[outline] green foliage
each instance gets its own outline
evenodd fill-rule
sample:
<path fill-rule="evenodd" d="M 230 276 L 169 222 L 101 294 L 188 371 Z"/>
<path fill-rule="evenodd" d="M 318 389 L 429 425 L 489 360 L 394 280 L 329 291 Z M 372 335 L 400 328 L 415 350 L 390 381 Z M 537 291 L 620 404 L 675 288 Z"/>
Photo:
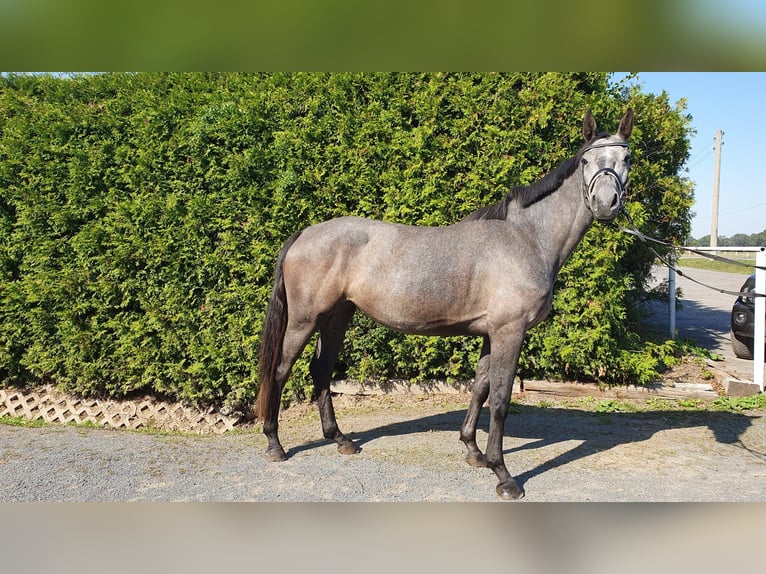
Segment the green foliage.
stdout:
<path fill-rule="evenodd" d="M 42 419 L 29 419 L 22 417 L 18 417 L 7 415 L 0 417 L 0 424 L 11 426 L 17 426 L 31 428 L 38 428 L 47 426 L 47 423 Z"/>
<path fill-rule="evenodd" d="M 607 74 L 343 74 L 110 74 L 64 77 L 0 76 L 0 376 L 11 384 L 50 380 L 73 393 L 114 396 L 148 391 L 196 403 L 239 405 L 252 401 L 257 391 L 257 348 L 276 255 L 282 242 L 296 230 L 339 215 L 350 214 L 418 225 L 446 225 L 501 197 L 510 185 L 533 182 L 572 154 L 580 144 L 583 113 L 592 108 L 601 128 L 613 130 L 628 104 L 636 110 L 629 209 L 638 226 L 653 235 L 675 241 L 688 235 L 692 185 L 677 175 L 688 156 L 689 117 L 668 105 L 667 99 L 611 84 Z M 640 298 L 654 257 L 639 243 L 613 226 L 595 225 L 560 274 L 551 317 L 529 333 L 520 364 L 522 375 L 593 379 L 609 383 L 644 383 L 654 378 L 671 352 L 640 339 L 635 301 Z M 421 338 L 392 333 L 357 315 L 338 363 L 352 378 L 466 379 L 472 377 L 481 341 L 462 338 Z M 309 395 L 307 356 L 297 364 L 289 389 L 294 398 Z"/>
<path fill-rule="evenodd" d="M 599 400 L 595 405 L 594 411 L 599 414 L 630 412 L 635 412 L 638 408 L 631 403 L 612 399 Z"/>
<path fill-rule="evenodd" d="M 766 394 L 762 393 L 743 397 L 735 397 L 723 396 L 716 400 L 712 405 L 715 410 L 720 410 L 732 412 L 738 412 L 758 409 L 759 410 L 766 409 Z"/>
<path fill-rule="evenodd" d="M 729 237 L 720 235 L 717 239 L 717 245 L 723 247 L 758 247 L 766 245 L 766 229 L 758 233 L 750 234 L 737 233 Z M 706 235 L 698 239 L 689 238 L 686 243 L 687 246 L 695 247 L 700 246 L 710 246 L 710 235 Z"/>

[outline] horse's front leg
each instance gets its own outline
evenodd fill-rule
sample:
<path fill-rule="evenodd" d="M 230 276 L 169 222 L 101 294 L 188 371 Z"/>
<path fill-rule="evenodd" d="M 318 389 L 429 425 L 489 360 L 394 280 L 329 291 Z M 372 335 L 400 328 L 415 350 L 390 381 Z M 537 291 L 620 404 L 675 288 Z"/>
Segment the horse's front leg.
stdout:
<path fill-rule="evenodd" d="M 467 449 L 466 462 L 473 467 L 487 467 L 487 462 L 486 458 L 479 448 L 476 442 L 476 433 L 478 420 L 482 408 L 488 397 L 489 389 L 490 351 L 489 341 L 485 337 L 477 367 L 471 399 L 460 433 L 460 439 L 465 445 Z"/>
<path fill-rule="evenodd" d="M 489 400 L 490 418 L 488 442 L 486 452 L 487 466 L 494 471 L 499 481 L 496 490 L 498 495 L 505 500 L 518 499 L 524 496 L 524 492 L 512 477 L 506 468 L 503 452 L 503 441 L 505 426 L 513 385 L 514 378 L 524 334 L 524 329 L 507 327 L 491 338 L 490 389 Z"/>

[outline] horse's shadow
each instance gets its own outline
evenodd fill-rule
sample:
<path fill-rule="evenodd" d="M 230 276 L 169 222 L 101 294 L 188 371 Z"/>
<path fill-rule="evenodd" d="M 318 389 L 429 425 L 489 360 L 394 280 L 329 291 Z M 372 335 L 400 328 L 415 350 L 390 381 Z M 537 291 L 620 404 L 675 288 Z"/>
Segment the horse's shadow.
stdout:
<path fill-rule="evenodd" d="M 581 410 L 521 405 L 514 405 L 506 423 L 506 445 L 509 438 L 526 441 L 519 445 L 504 449 L 504 455 L 512 455 L 571 441 L 580 442 L 576 446 L 516 476 L 517 483 L 522 486 L 529 480 L 548 471 L 585 457 L 609 450 L 620 445 L 648 440 L 660 431 L 698 427 L 707 427 L 717 442 L 743 448 L 761 460 L 766 461 L 766 452 L 760 452 L 743 445 L 740 437 L 752 424 L 752 419 L 760 416 L 721 411 L 695 411 L 665 410 L 642 412 L 622 412 L 598 413 Z M 348 435 L 360 447 L 381 437 L 425 433 L 435 430 L 455 431 L 456 441 L 466 410 L 457 410 L 384 425 Z M 330 444 L 329 440 L 317 440 L 295 446 L 288 451 L 288 456 Z M 487 432 L 488 409 L 483 408 L 478 428 Z M 512 468 L 512 457 L 506 457 Z"/>
<path fill-rule="evenodd" d="M 730 343 L 730 329 L 731 309 L 724 310 L 707 306 L 695 301 L 683 300 L 680 308 L 676 313 L 675 327 L 679 338 L 692 340 L 700 346 L 709 350 L 713 351 Z M 651 332 L 665 334 L 667 330 L 669 312 L 666 304 L 655 302 L 646 302 L 644 308 L 654 320 L 647 322 L 647 327 Z"/>

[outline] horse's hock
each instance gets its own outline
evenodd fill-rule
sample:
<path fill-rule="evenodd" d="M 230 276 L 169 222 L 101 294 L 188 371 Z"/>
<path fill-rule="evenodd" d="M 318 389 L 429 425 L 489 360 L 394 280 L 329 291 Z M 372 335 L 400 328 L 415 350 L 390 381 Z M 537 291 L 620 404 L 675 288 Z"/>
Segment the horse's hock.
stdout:
<path fill-rule="evenodd" d="M 77 398 L 58 391 L 50 385 L 27 391 L 19 389 L 0 389 L 0 417 L 7 416 L 22 418 L 29 420 L 42 420 L 48 423 L 75 424 L 90 423 L 95 425 L 119 429 L 132 429 L 149 428 L 164 431 L 192 432 L 201 434 L 214 433 L 219 434 L 233 429 L 245 417 L 234 415 L 227 416 L 216 412 L 204 412 L 175 403 L 163 402 L 147 397 L 136 400 L 119 401 Z"/>

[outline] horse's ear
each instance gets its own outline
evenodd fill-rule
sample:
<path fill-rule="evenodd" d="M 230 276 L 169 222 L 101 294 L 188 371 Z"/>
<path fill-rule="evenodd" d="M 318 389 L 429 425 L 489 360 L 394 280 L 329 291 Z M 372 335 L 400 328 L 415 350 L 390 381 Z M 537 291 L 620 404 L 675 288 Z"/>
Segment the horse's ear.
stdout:
<path fill-rule="evenodd" d="M 626 112 L 622 118 L 620 122 L 618 131 L 618 135 L 625 140 L 628 140 L 632 131 L 634 119 L 634 114 L 632 109 L 628 108 Z"/>
<path fill-rule="evenodd" d="M 596 122 L 590 110 L 586 114 L 583 123 L 583 135 L 586 142 L 590 141 L 594 138 L 596 134 L 597 128 Z"/>

